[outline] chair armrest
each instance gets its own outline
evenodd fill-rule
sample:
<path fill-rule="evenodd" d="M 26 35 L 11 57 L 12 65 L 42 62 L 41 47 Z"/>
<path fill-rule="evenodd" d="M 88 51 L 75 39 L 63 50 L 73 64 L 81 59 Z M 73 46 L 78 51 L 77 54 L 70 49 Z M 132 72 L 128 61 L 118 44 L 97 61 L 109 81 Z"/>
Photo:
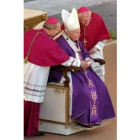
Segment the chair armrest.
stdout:
<path fill-rule="evenodd" d="M 67 66 L 57 65 L 59 66 L 55 66 L 51 67 L 51 69 L 56 70 L 61 70 L 66 69 L 68 71 L 78 71 L 82 68 L 74 66 L 69 66 L 65 67 Z"/>
<path fill-rule="evenodd" d="M 98 62 L 100 65 L 104 65 L 106 63 L 104 59 L 96 58 L 93 59 L 94 62 Z"/>
<path fill-rule="evenodd" d="M 58 70 L 62 71 L 63 75 L 66 80 L 64 82 L 64 86 L 69 87 L 69 84 L 70 80 L 67 74 L 68 71 L 72 71 L 75 72 L 80 70 L 81 68 L 80 67 L 72 66 L 64 67 L 66 66 L 58 65 L 60 66 L 55 66 L 50 68 L 54 70 Z"/>

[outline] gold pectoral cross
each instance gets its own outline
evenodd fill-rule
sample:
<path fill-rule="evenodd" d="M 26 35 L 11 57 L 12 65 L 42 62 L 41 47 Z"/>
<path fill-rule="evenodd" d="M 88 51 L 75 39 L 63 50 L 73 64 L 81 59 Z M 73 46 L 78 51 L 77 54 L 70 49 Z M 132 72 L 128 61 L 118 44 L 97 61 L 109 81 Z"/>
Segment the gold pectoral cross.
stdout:
<path fill-rule="evenodd" d="M 87 41 L 86 41 L 85 37 L 83 42 L 84 44 L 84 46 L 86 46 Z"/>

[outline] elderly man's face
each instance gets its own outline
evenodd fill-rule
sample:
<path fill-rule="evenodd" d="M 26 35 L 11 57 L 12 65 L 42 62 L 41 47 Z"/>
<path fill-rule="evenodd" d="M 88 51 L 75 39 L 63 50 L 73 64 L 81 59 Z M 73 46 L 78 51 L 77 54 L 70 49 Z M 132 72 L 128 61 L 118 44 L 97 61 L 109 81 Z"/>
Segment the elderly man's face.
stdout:
<path fill-rule="evenodd" d="M 88 26 L 91 20 L 91 13 L 89 12 L 83 12 L 85 13 L 81 13 L 79 17 L 79 22 L 86 27 L 87 26 Z"/>
<path fill-rule="evenodd" d="M 80 37 L 80 28 L 73 31 L 69 31 L 68 34 L 69 38 L 74 41 L 78 41 Z"/>

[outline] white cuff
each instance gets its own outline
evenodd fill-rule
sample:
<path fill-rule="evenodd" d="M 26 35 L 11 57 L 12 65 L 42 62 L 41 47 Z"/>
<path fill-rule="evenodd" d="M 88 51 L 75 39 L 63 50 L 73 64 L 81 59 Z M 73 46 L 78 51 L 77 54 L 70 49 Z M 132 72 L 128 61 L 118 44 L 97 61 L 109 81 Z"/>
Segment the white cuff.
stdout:
<path fill-rule="evenodd" d="M 88 57 L 84 59 L 87 60 L 94 61 Z"/>
<path fill-rule="evenodd" d="M 106 40 L 102 40 L 104 41 L 100 41 L 93 47 L 95 47 L 99 50 L 102 51 L 104 47 Z"/>
<path fill-rule="evenodd" d="M 66 62 L 62 63 L 62 65 L 67 66 L 75 66 L 80 67 L 81 63 L 81 61 L 80 60 L 70 56 L 70 57 Z"/>

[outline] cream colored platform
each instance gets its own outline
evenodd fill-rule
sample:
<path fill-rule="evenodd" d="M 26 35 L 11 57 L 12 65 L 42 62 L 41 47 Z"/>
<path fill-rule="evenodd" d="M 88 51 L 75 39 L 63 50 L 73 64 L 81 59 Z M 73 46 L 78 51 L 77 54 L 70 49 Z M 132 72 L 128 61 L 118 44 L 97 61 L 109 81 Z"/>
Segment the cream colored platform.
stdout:
<path fill-rule="evenodd" d="M 85 129 L 71 127 L 72 122 L 69 115 L 69 88 L 64 86 L 56 85 L 49 84 L 47 87 L 46 93 L 44 101 L 41 105 L 40 110 L 40 119 L 39 130 L 41 131 L 53 133 L 65 135 L 69 135 L 78 132 L 82 131 Z"/>

